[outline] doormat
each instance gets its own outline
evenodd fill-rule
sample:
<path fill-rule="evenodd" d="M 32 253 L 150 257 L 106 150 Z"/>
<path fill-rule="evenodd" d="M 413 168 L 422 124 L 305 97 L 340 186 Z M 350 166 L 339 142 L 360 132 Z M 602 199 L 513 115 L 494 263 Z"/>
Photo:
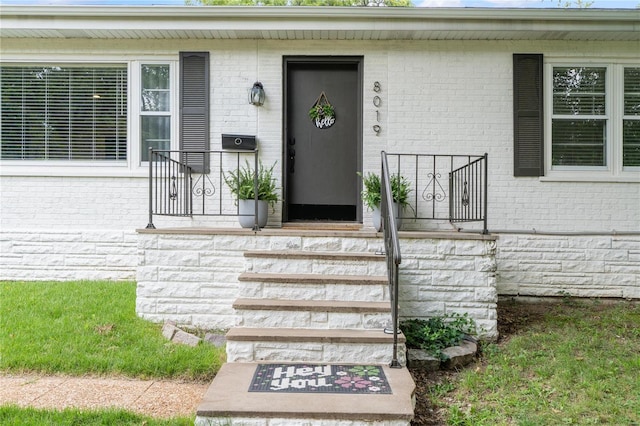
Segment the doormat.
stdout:
<path fill-rule="evenodd" d="M 369 394 L 392 394 L 391 388 L 381 366 L 369 365 L 338 365 L 316 364 L 259 364 L 256 369 L 248 392 L 312 393 Z"/>

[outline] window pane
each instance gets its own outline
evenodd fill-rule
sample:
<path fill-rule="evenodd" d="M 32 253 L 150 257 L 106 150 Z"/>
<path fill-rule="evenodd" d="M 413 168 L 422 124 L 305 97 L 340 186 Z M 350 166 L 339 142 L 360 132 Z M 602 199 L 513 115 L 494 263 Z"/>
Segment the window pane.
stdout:
<path fill-rule="evenodd" d="M 640 115 L 640 68 L 624 68 L 624 115 Z"/>
<path fill-rule="evenodd" d="M 142 147 L 141 157 L 142 161 L 149 161 L 149 155 L 148 151 L 150 147 L 156 150 L 170 150 L 170 116 L 141 116 L 141 135 Z"/>
<path fill-rule="evenodd" d="M 142 111 L 164 111 L 168 112 L 170 109 L 170 80 L 169 65 L 141 65 L 142 83 Z"/>
<path fill-rule="evenodd" d="M 606 166 L 606 147 L 605 140 L 606 120 L 574 120 L 554 119 L 552 122 L 552 165 L 557 166 Z"/>
<path fill-rule="evenodd" d="M 127 112 L 127 71 L 125 66 L 0 66 L 2 117 L 0 140 L 2 159 L 33 160 L 126 160 Z"/>
<path fill-rule="evenodd" d="M 634 166 L 640 166 L 640 120 L 623 120 L 623 166 L 627 167 Z"/>
<path fill-rule="evenodd" d="M 553 113 L 559 115 L 606 115 L 605 100 L 605 88 L 606 68 L 602 67 L 598 68 L 576 67 L 557 67 L 553 69 Z"/>
<path fill-rule="evenodd" d="M 70 88 L 69 83 L 71 79 L 70 73 L 60 68 L 52 68 L 48 74 L 48 78 L 46 91 L 48 95 L 44 97 L 48 119 L 47 125 L 48 134 L 46 139 L 48 151 L 48 158 L 57 160 L 60 159 L 66 160 L 70 158 L 70 131 L 72 127 L 69 115 L 72 103 L 69 94 L 69 90 L 57 90 L 57 88 Z"/>

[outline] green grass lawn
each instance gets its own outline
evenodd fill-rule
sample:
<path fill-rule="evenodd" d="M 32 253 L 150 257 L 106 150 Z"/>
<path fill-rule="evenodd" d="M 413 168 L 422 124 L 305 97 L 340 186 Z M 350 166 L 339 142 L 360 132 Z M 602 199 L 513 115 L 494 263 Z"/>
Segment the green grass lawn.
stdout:
<path fill-rule="evenodd" d="M 591 302 L 573 302 L 551 306 L 539 321 L 529 324 L 503 344 L 484 347 L 485 358 L 481 368 L 466 369 L 456 380 L 452 403 L 448 405 L 449 416 L 448 423 L 452 425 L 617 425 L 640 426 L 640 304 L 626 303 L 609 306 Z"/>
<path fill-rule="evenodd" d="M 463 370 L 453 380 L 437 384 L 432 391 L 432 403 L 447 412 L 445 422 L 451 425 L 584 425 L 595 424 L 640 426 L 640 303 L 605 304 L 569 301 L 565 303 L 547 306 L 536 321 L 528 321 L 504 343 L 485 345 L 482 364 Z M 203 380 L 210 380 L 218 370 L 224 357 L 224 351 L 203 343 L 195 348 L 169 343 L 161 335 L 160 326 L 138 318 L 135 313 L 135 283 L 105 282 L 1 282 L 0 290 L 0 373 L 36 372 L 46 374 L 97 375 L 124 375 L 128 377 Z M 121 411 L 36 410 L 5 406 L 0 408 L 0 424 L 25 425 L 174 425 L 191 424 L 193 419 L 158 420 Z"/>
<path fill-rule="evenodd" d="M 120 375 L 141 378 L 183 379 L 203 381 L 213 379 L 224 359 L 224 348 L 216 348 L 207 344 L 190 347 L 169 342 L 161 335 L 161 325 L 148 322 L 135 315 L 136 284 L 129 282 L 80 281 L 76 282 L 0 282 L 0 372 L 8 373 L 35 372 L 47 374 L 95 375 Z"/>
<path fill-rule="evenodd" d="M 68 409 L 58 411 L 27 408 L 20 408 L 12 406 L 0 406 L 0 425 L 22 426 L 111 426 L 115 425 L 122 426 L 191 426 L 194 422 L 194 418 L 156 419 L 120 410 L 100 410 L 92 411 Z"/>

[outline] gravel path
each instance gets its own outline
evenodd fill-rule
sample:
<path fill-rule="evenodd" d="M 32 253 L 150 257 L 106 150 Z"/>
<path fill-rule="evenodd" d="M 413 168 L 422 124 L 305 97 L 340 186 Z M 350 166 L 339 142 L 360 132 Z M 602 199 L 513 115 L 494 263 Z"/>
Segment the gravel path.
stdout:
<path fill-rule="evenodd" d="M 86 409 L 118 408 L 158 418 L 169 418 L 179 416 L 191 416 L 195 414 L 197 407 L 210 383 L 146 380 L 138 380 L 123 378 L 83 377 L 28 375 L 0 375 L 0 405 L 12 404 L 23 407 L 61 409 L 70 407 Z"/>

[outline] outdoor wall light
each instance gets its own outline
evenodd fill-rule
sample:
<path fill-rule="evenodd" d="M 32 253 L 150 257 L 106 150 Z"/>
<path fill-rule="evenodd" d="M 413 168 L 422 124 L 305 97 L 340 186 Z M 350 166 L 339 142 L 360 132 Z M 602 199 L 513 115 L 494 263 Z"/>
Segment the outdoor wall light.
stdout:
<path fill-rule="evenodd" d="M 262 83 L 258 82 L 255 82 L 249 93 L 249 103 L 256 106 L 263 106 L 265 98 L 265 94 Z"/>

